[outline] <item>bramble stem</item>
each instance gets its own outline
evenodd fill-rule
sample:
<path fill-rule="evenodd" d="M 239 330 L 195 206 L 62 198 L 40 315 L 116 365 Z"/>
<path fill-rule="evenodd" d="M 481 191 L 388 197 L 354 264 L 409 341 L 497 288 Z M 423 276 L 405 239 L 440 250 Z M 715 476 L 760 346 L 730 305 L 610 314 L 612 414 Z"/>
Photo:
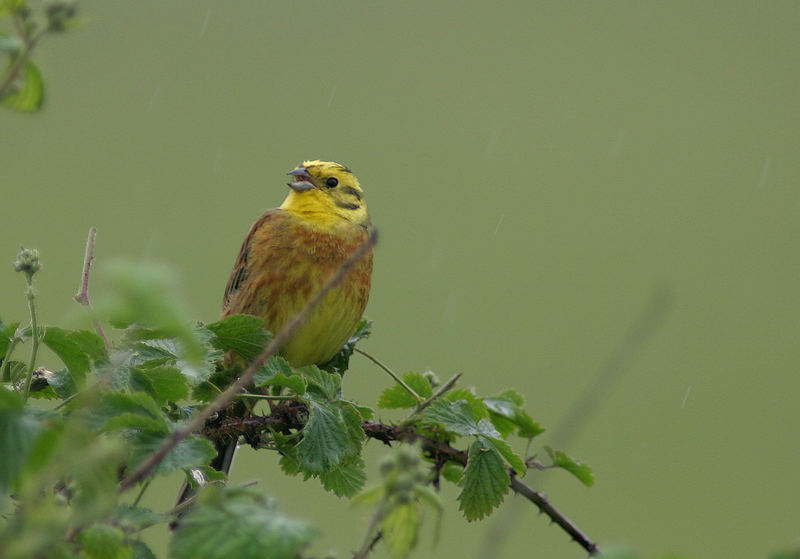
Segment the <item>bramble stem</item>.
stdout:
<path fill-rule="evenodd" d="M 380 367 L 384 371 L 413 397 L 418 404 L 422 402 L 423 398 L 421 397 L 397 375 L 383 363 L 368 353 L 356 347 L 354 351 L 364 356 Z"/>
<path fill-rule="evenodd" d="M 24 392 L 24 400 L 27 401 L 29 394 L 32 381 L 35 364 L 39 343 L 39 336 L 36 312 L 34 300 L 35 296 L 33 285 L 33 273 L 26 273 L 26 279 L 28 287 L 26 295 L 27 297 L 31 321 L 32 337 L 32 348 L 27 373 Z"/>
<path fill-rule="evenodd" d="M 99 320 L 95 314 L 89 299 L 89 286 L 90 272 L 94 257 L 95 244 L 97 232 L 97 228 L 92 226 L 89 231 L 86 245 L 83 269 L 81 278 L 81 285 L 79 291 L 74 295 L 73 299 L 80 304 L 86 307 L 95 328 L 96 333 L 103 339 L 107 349 L 112 350 L 112 345 L 105 333 Z"/>
<path fill-rule="evenodd" d="M 120 481 L 120 492 L 126 491 L 150 474 L 169 452 L 175 448 L 180 442 L 191 434 L 202 429 L 208 419 L 215 413 L 230 404 L 252 380 L 255 374 L 271 356 L 275 354 L 307 319 L 311 313 L 327 294 L 342 281 L 351 268 L 365 256 L 377 242 L 377 230 L 373 229 L 367 240 L 361 244 L 326 282 L 319 291 L 284 327 L 242 373 L 238 379 L 204 408 L 198 411 L 191 420 L 171 433 L 156 450 L 129 475 Z"/>

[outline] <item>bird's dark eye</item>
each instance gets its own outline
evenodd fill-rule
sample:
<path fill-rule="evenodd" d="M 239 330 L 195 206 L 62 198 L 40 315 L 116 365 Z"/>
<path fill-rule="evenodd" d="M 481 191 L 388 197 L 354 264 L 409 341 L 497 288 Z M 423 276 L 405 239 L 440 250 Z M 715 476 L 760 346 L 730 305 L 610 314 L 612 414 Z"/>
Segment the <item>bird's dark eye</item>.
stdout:
<path fill-rule="evenodd" d="M 327 187 L 332 188 L 337 186 L 339 182 L 337 178 L 334 177 L 330 177 L 326 179 L 325 183 Z"/>

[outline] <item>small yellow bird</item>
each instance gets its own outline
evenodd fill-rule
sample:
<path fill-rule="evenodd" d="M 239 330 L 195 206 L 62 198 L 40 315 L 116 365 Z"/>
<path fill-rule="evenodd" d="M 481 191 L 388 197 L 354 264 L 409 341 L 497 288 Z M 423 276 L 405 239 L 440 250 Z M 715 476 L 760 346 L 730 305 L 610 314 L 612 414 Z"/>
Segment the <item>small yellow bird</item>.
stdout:
<path fill-rule="evenodd" d="M 224 294 L 222 318 L 235 314 L 249 314 L 263 318 L 267 329 L 276 334 L 309 301 L 357 248 L 367 240 L 371 224 L 362 190 L 357 179 L 348 168 L 338 163 L 315 160 L 303 162 L 287 174 L 293 178 L 288 184 L 291 190 L 281 206 L 264 212 L 251 227 L 242 245 Z M 325 363 L 337 353 L 354 332 L 367 303 L 370 290 L 373 255 L 371 250 L 348 273 L 340 284 L 327 294 L 306 321 L 280 349 L 279 354 L 295 367 Z M 236 441 L 218 445 L 219 454 L 210 464 L 216 469 L 228 473 L 236 447 Z M 178 499 L 179 503 L 190 497 L 193 493 L 185 484 Z M 229 354 L 225 363 L 230 364 L 235 358 Z"/>
<path fill-rule="evenodd" d="M 275 334 L 295 315 L 354 251 L 367 239 L 371 225 L 363 193 L 358 181 L 348 168 L 337 163 L 314 160 L 304 162 L 288 173 L 294 180 L 288 184 L 291 190 L 281 206 L 266 212 L 253 224 L 243 243 L 225 291 L 222 318 L 234 314 L 249 314 L 265 318 L 265 327 Z M 371 283 L 372 255 L 371 250 L 324 299 L 279 352 L 292 365 L 298 367 L 311 364 L 322 364 L 334 356 L 354 332 L 367 303 Z"/>

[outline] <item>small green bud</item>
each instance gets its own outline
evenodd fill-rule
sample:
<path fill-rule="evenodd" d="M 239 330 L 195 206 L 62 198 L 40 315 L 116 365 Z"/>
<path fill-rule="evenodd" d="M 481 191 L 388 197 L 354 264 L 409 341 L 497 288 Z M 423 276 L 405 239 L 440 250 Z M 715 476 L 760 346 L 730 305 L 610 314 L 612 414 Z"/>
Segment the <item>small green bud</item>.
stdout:
<path fill-rule="evenodd" d="M 434 389 L 440 385 L 441 381 L 439 377 L 432 371 L 429 370 L 422 373 L 422 376 L 428 380 L 428 381 Z"/>
<path fill-rule="evenodd" d="M 27 249 L 24 247 L 20 247 L 20 250 L 13 264 L 15 271 L 24 273 L 31 276 L 41 269 L 41 265 L 39 259 L 39 253 L 37 249 Z"/>

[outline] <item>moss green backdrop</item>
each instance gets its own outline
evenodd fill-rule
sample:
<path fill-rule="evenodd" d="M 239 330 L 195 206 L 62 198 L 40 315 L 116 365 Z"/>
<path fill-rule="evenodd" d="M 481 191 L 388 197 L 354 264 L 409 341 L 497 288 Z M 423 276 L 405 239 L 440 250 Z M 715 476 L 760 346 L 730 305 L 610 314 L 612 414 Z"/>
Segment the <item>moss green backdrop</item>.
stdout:
<path fill-rule="evenodd" d="M 373 220 L 381 231 L 368 316 L 376 322 L 373 338 L 364 346 L 399 371 L 434 369 L 442 378 L 459 371 L 484 394 L 512 385 L 527 395 L 530 413 L 552 431 L 566 420 L 568 411 L 659 288 L 672 294 L 672 306 L 652 338 L 628 357 L 627 369 L 564 450 L 593 465 L 598 483 L 588 490 L 564 473 L 548 475 L 545 489 L 555 504 L 602 546 L 629 545 L 652 557 L 672 550 L 707 559 L 759 556 L 800 544 L 798 316 L 800 312 L 800 108 L 800 9 L 796 2 L 558 2 L 275 2 L 84 0 L 81 27 L 43 43 L 38 59 L 48 86 L 45 112 L 32 117 L 0 112 L 1 203 L 0 312 L 3 320 L 26 319 L 23 282 L 10 268 L 20 242 L 40 249 L 45 267 L 39 277 L 40 321 L 80 326 L 85 322 L 70 296 L 77 290 L 86 231 L 98 226 L 96 290 L 103 290 L 103 262 L 121 257 L 168 263 L 174 269 L 192 317 L 215 320 L 225 283 L 243 235 L 262 210 L 279 204 L 286 192 L 284 173 L 304 158 L 335 159 L 353 168 L 364 186 Z M 448 489 L 443 534 L 434 550 L 428 533 L 417 557 L 584 557 L 583 552 L 526 504 L 508 504 L 488 521 L 467 525 L 453 505 L 456 492 Z M 314 521 L 323 532 L 314 553 L 335 549 L 344 557 L 359 544 L 368 514 L 322 492 L 318 484 L 288 480 L 278 473 L 274 455 L 242 452 L 234 480 L 259 479 L 288 512 Z M 353 398 L 369 405 L 390 381 L 368 362 L 356 359 L 344 387 Z M 166 480 L 148 495 L 151 506 L 168 507 L 178 481 Z M 507 531 L 507 540 L 492 537 L 489 553 L 482 550 L 491 529 Z M 376 459 L 385 451 L 371 442 L 369 454 Z"/>

